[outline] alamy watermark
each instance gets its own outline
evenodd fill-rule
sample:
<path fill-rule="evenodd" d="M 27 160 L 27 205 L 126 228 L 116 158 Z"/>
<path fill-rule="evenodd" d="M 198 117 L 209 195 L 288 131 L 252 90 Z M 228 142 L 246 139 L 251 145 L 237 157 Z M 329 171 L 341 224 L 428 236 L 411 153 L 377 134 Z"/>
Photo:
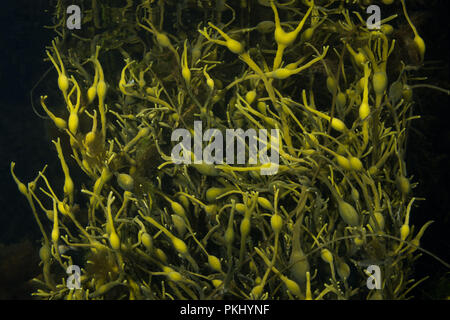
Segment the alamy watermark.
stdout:
<path fill-rule="evenodd" d="M 381 289 L 381 270 L 379 266 L 377 265 L 369 265 L 365 271 L 369 276 L 366 283 L 368 289 L 370 290 L 377 289 Z"/>
<path fill-rule="evenodd" d="M 67 279 L 66 285 L 68 289 L 80 289 L 81 287 L 81 268 L 77 265 L 71 265 L 66 269 L 66 273 L 70 276 Z"/>
<path fill-rule="evenodd" d="M 72 4 L 67 7 L 66 13 L 68 14 L 66 27 L 70 30 L 81 29 L 81 25 L 82 17 L 81 8 L 77 5 Z M 381 25 L 381 8 L 377 5 L 371 5 L 366 8 L 366 13 L 371 15 L 366 20 L 368 30 L 380 29 Z"/>
<path fill-rule="evenodd" d="M 279 129 L 270 129 L 270 136 L 267 129 L 248 129 L 245 131 L 242 129 L 226 129 L 224 134 L 218 129 L 207 129 L 204 133 L 201 121 L 194 121 L 193 139 L 190 130 L 179 128 L 172 131 L 171 142 L 180 142 L 174 146 L 171 152 L 172 161 L 176 164 L 200 164 L 204 163 L 209 164 L 224 164 L 231 165 L 238 164 L 261 165 L 260 173 L 263 175 L 272 175 L 278 173 L 279 163 L 279 154 L 280 140 Z M 204 149 L 203 142 L 210 142 Z M 270 156 L 267 154 L 270 148 Z M 245 158 L 248 153 L 248 159 Z"/>
<path fill-rule="evenodd" d="M 381 10 L 379 6 L 377 5 L 369 5 L 366 10 L 367 14 L 372 14 L 366 19 L 367 24 L 367 28 L 370 30 L 374 30 L 375 29 L 377 30 L 381 28 Z"/>
<path fill-rule="evenodd" d="M 67 7 L 67 11 L 66 11 L 68 15 L 67 22 L 67 28 L 70 30 L 77 29 L 81 29 L 81 8 L 77 5 L 71 5 Z"/>

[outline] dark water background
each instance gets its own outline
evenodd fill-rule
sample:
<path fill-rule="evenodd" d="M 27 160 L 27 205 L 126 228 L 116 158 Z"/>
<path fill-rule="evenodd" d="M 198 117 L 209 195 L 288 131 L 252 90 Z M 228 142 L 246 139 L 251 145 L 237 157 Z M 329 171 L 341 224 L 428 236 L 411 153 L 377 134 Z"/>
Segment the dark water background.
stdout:
<path fill-rule="evenodd" d="M 0 11 L 0 191 L 0 299 L 30 299 L 30 290 L 27 281 L 39 273 L 37 252 L 39 247 L 40 233 L 25 198 L 18 192 L 9 172 L 10 161 L 16 161 L 16 173 L 24 182 L 31 181 L 45 164 L 49 164 L 47 174 L 55 184 L 62 183 L 62 174 L 56 154 L 50 140 L 51 134 L 48 122 L 40 119 L 33 113 L 30 102 L 30 90 L 51 65 L 43 61 L 45 51 L 44 47 L 49 44 L 54 34 L 52 30 L 44 29 L 42 25 L 51 25 L 51 12 L 43 12 L 51 6 L 52 1 L 32 0 L 16 0 L 12 1 L 2 1 Z M 416 120 L 414 129 L 410 133 L 406 160 L 409 176 L 413 175 L 413 181 L 420 182 L 414 192 L 414 196 L 427 198 L 412 212 L 411 224 L 420 225 L 431 219 L 436 221 L 425 233 L 421 245 L 446 261 L 450 261 L 449 221 L 450 217 L 450 135 L 449 98 L 444 94 L 428 89 L 415 89 L 415 113 L 422 116 L 421 120 Z M 427 43 L 426 66 L 420 73 L 429 77 L 428 83 L 450 88 L 449 77 L 450 45 L 449 32 L 449 13 L 445 5 L 447 1 L 415 1 L 407 6 L 409 13 L 420 21 L 419 32 Z M 429 256 L 423 256 L 417 263 L 417 279 L 430 274 L 430 280 L 413 292 L 416 299 L 441 299 L 450 295 L 449 271 Z M 36 108 L 40 111 L 39 96 L 48 93 L 49 88 L 44 81 L 34 92 Z M 47 78 L 56 82 L 56 72 L 52 69 Z"/>

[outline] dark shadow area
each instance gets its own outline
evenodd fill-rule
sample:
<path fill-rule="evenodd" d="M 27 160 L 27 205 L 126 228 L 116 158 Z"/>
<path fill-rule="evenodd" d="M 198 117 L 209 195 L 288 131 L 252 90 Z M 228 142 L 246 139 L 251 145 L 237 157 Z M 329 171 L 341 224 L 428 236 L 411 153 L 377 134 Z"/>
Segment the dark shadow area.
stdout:
<path fill-rule="evenodd" d="M 450 187 L 450 126 L 448 120 L 449 96 L 444 93 L 426 88 L 418 88 L 413 91 L 416 104 L 414 108 L 414 113 L 420 115 L 421 119 L 415 120 L 409 134 L 408 146 L 406 159 L 408 171 L 408 175 L 413 176 L 413 182 L 419 182 L 413 194 L 426 200 L 417 202 L 417 207 L 412 210 L 411 223 L 420 226 L 431 220 L 435 221 L 426 232 L 421 242 L 421 246 L 435 254 L 448 263 L 450 259 L 450 243 L 448 231 L 450 219 L 450 198 L 448 194 Z M 409 8 L 420 22 L 419 29 L 427 44 L 426 63 L 419 73 L 429 79 L 415 82 L 436 85 L 446 89 L 450 88 L 449 66 L 450 44 L 448 21 L 448 11 L 442 1 L 424 1 Z M 427 276 L 431 277 L 415 291 L 415 297 L 419 299 L 445 299 L 450 296 L 450 271 L 430 256 L 425 255 L 417 261 L 416 280 Z"/>
<path fill-rule="evenodd" d="M 0 52 L 1 69 L 0 74 L 0 82 L 2 97 L 0 104 L 1 115 L 0 120 L 0 176 L 2 180 L 0 200 L 0 299 L 30 299 L 31 289 L 27 281 L 39 274 L 38 261 L 39 263 L 40 232 L 25 198 L 19 193 L 10 173 L 10 161 L 16 162 L 16 174 L 25 182 L 31 181 L 46 163 L 56 163 L 52 147 L 49 141 L 49 134 L 46 127 L 46 120 L 40 119 L 33 111 L 30 101 L 30 90 L 51 65 L 43 60 L 45 53 L 45 45 L 49 43 L 53 35 L 52 30 L 44 29 L 43 25 L 51 25 L 51 14 L 45 11 L 50 5 L 51 1 L 44 0 L 36 1 L 10 1 L 3 3 L 0 12 L 0 30 L 2 45 Z M 50 175 L 60 174 L 57 166 L 53 165 L 48 168 Z M 35 92 L 34 104 L 39 103 L 39 95 L 44 93 L 37 88 Z M 54 77 L 53 72 L 48 75 Z"/>

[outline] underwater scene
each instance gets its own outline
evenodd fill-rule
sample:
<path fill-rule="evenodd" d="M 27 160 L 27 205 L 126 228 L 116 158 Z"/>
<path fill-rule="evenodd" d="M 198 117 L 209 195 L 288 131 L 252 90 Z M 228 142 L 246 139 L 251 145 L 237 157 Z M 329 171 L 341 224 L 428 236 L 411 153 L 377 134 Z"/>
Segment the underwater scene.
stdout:
<path fill-rule="evenodd" d="M 450 300 L 450 247 L 449 234 L 450 128 L 446 114 L 450 96 L 448 19 L 444 1 L 392 0 L 51 0 L 10 2 L 2 13 L 4 47 L 0 80 L 5 98 L 1 108 L 2 187 L 0 225 L 0 300 Z"/>

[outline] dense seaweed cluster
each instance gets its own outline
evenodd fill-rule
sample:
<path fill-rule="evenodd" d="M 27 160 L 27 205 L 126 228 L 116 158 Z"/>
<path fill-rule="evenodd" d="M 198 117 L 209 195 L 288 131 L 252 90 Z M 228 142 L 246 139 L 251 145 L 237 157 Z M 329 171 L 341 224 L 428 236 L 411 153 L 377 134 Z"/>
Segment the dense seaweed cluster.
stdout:
<path fill-rule="evenodd" d="M 43 271 L 35 295 L 47 299 L 403 299 L 420 281 L 412 281 L 413 265 L 421 250 L 420 239 L 431 222 L 419 227 L 410 224 L 414 200 L 404 157 L 409 126 L 414 118 L 410 71 L 419 69 L 424 58 L 425 44 L 408 16 L 404 1 L 271 0 L 245 1 L 218 0 L 204 1 L 135 0 L 102 2 L 82 0 L 82 30 L 67 30 L 66 1 L 57 1 L 54 30 L 58 35 L 46 54 L 58 73 L 58 96 L 41 97 L 41 107 L 61 133 L 54 141 L 64 177 L 63 188 L 56 188 L 42 170 L 33 181 L 25 185 L 11 171 L 21 193 L 27 198 L 43 235 L 41 253 Z M 184 129 L 195 135 L 194 121 L 200 121 L 204 130 L 215 128 L 215 134 L 203 139 L 203 146 L 212 146 L 229 129 L 242 129 L 247 134 L 242 151 L 248 161 L 244 164 L 200 162 L 186 148 L 180 153 L 192 162 L 178 163 L 170 155 L 177 142 L 170 138 L 175 129 Z M 264 151 L 278 155 L 277 163 L 250 161 L 252 132 L 273 130 Z M 381 28 L 368 30 L 366 9 L 371 3 L 381 7 Z M 396 27 L 406 23 L 411 28 L 409 54 L 398 45 Z M 67 267 L 77 264 L 82 269 L 79 290 L 68 287 Z M 372 291 L 367 285 L 369 264 L 379 266 L 382 275 Z M 264 175 L 264 171 L 275 164 L 277 171 Z"/>

